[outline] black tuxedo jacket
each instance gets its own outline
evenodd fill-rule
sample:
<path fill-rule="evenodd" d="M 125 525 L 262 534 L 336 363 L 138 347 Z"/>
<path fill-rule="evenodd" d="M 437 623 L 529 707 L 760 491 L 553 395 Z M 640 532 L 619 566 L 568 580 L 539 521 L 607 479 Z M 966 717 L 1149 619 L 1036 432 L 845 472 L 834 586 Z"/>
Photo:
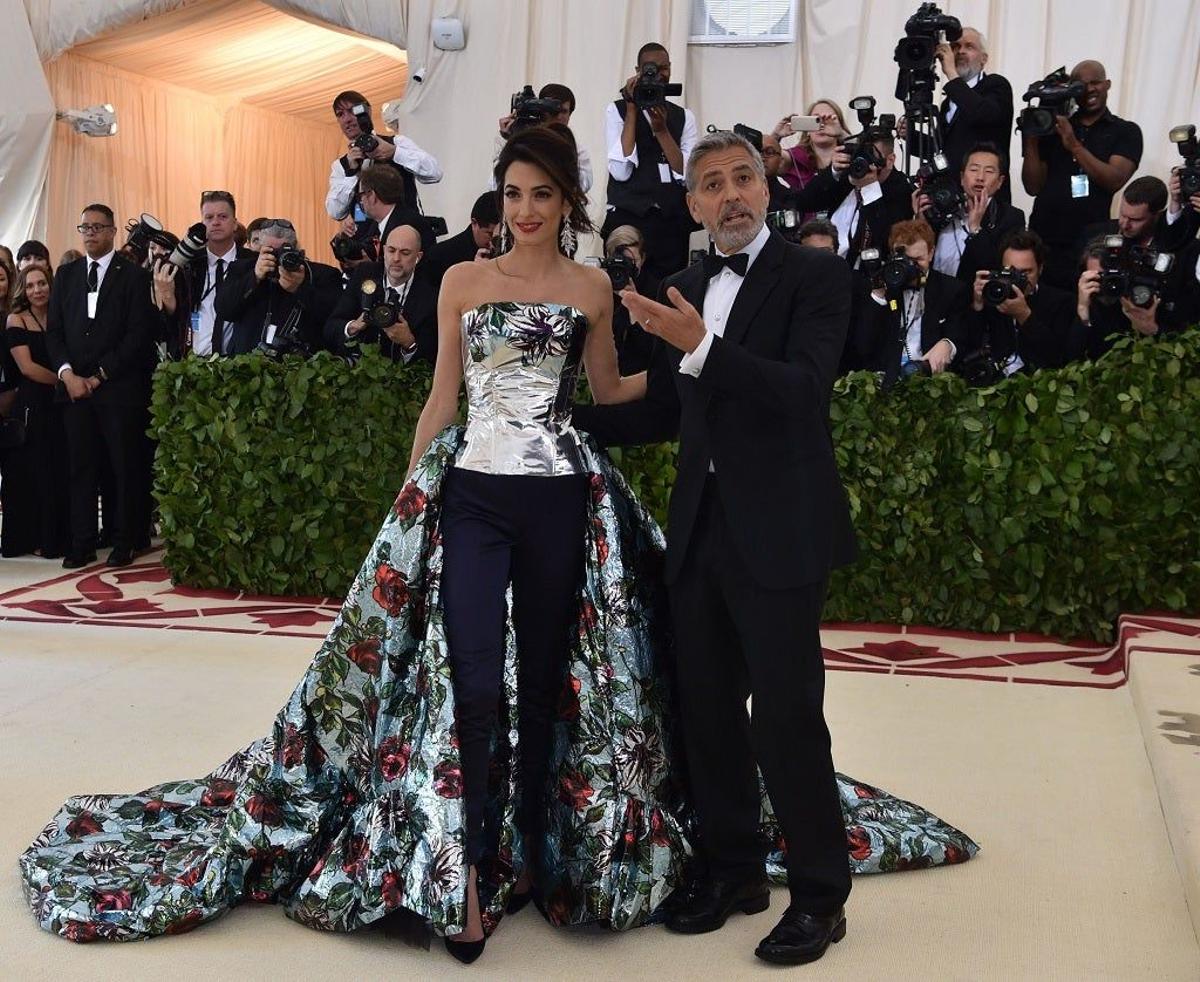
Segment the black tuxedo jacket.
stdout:
<path fill-rule="evenodd" d="M 273 324 L 279 329 L 283 328 L 293 310 L 300 309 L 297 332 L 312 347 L 319 347 L 323 325 L 336 300 L 336 290 L 340 290 L 342 276 L 337 270 L 319 263 L 309 263 L 304 282 L 293 294 L 283 290 L 277 280 L 267 279 L 260 283 L 255 278 L 254 271 L 258 256 L 252 253 L 230 265 L 216 293 L 214 307 L 217 318 L 234 324 L 229 356 L 252 352 L 265 337 L 267 325 Z"/>
<path fill-rule="evenodd" d="M 46 335 L 47 350 L 54 371 L 67 362 L 78 376 L 94 376 L 103 368 L 107 378 L 90 398 L 97 404 L 139 406 L 148 404 L 150 379 L 156 358 L 154 342 L 157 317 L 151 299 L 151 285 L 148 272 L 117 252 L 113 257 L 100 287 L 95 320 L 87 318 L 87 270 L 89 261 L 86 256 L 59 268 L 50 297 Z"/>
<path fill-rule="evenodd" d="M 605 445 L 651 443 L 679 439 L 677 477 L 670 501 L 665 580 L 673 583 L 682 567 L 712 462 L 717 489 L 735 547 L 760 587 L 792 588 L 825 580 L 832 568 L 852 561 L 856 552 L 846 496 L 836 466 L 828 419 L 831 391 L 848 326 L 851 300 L 850 273 L 844 261 L 824 251 L 789 244 L 773 231 L 740 287 L 723 336 L 714 339 L 700 378 L 678 372 L 682 353 L 659 342 L 649 370 L 647 395 L 644 401 L 611 406 L 576 407 L 573 422 Z M 700 311 L 708 283 L 700 263 L 665 279 L 662 290 L 674 285 Z"/>
<path fill-rule="evenodd" d="M 1009 233 L 1026 228 L 1024 211 L 1001 201 L 998 196 L 989 207 L 979 232 L 967 240 L 955 277 L 972 288 L 977 271 L 998 269 L 1001 259 L 1000 244 Z"/>
<path fill-rule="evenodd" d="M 898 171 L 894 170 L 881 184 L 882 197 L 863 206 L 857 238 L 859 243 L 850 243 L 846 258 L 852 267 L 856 263 L 860 250 L 867 248 L 876 248 L 883 254 L 888 253 L 887 241 L 892 225 L 913 218 L 911 202 L 913 188 L 911 182 Z M 846 177 L 835 178 L 830 167 L 817 173 L 805 188 L 795 190 L 790 197 L 790 207 L 802 212 L 827 212 L 830 217 L 855 190 Z"/>
<path fill-rule="evenodd" d="M 946 97 L 942 102 L 939 109 L 945 152 L 950 167 L 956 172 L 961 172 L 966 154 L 975 143 L 992 142 L 1003 152 L 1007 162 L 1013 128 L 1014 108 L 1011 84 L 1002 76 L 985 73 L 973 89 L 961 78 L 950 79 L 943 88 Z M 1006 203 L 1011 201 L 1010 180 L 1006 179 L 997 197 Z M 951 100 L 957 107 L 953 121 L 946 123 L 946 116 Z"/>
<path fill-rule="evenodd" d="M 925 305 L 921 326 L 921 349 L 927 351 L 944 338 L 951 341 L 956 349 L 956 359 L 966 354 L 967 337 L 964 320 L 969 307 L 971 294 L 965 285 L 956 279 L 932 270 L 928 274 L 924 290 Z M 899 313 L 893 312 L 887 304 L 880 304 L 868 295 L 860 297 L 856 305 L 859 315 L 855 329 L 860 358 L 867 369 L 893 375 L 898 371 L 902 353 L 902 322 Z M 869 291 L 871 285 L 864 278 L 859 288 Z"/>
<path fill-rule="evenodd" d="M 1031 315 L 1023 325 L 1017 325 L 1013 318 L 1002 314 L 994 307 L 987 305 L 980 311 L 970 310 L 967 315 L 967 344 L 971 353 L 980 350 L 986 339 L 993 358 L 1003 361 L 1016 352 L 1025 364 L 1026 371 L 1061 367 L 1084 356 L 1086 337 L 1076 316 L 1074 295 L 1041 283 L 1029 300 Z"/>
<path fill-rule="evenodd" d="M 475 242 L 472 229 L 469 225 L 465 230 L 436 244 L 422 259 L 418 267 L 418 275 L 422 276 L 433 286 L 435 293 L 440 290 L 441 282 L 447 270 L 455 264 L 474 260 L 478 247 Z"/>
<path fill-rule="evenodd" d="M 378 344 L 384 355 L 398 362 L 403 360 L 401 349 L 387 338 L 383 332 L 369 326 L 348 344 L 345 334 L 345 325 L 359 316 L 362 311 L 361 287 L 364 280 L 373 278 L 383 289 L 386 282 L 382 264 L 363 264 L 355 268 L 345 289 L 324 326 L 324 347 L 337 354 L 344 355 L 366 344 Z M 437 294 L 435 288 L 418 274 L 422 261 L 415 272 L 402 309 L 417 342 L 417 350 L 412 360 L 422 359 L 432 364 L 436 362 L 437 342 Z"/>

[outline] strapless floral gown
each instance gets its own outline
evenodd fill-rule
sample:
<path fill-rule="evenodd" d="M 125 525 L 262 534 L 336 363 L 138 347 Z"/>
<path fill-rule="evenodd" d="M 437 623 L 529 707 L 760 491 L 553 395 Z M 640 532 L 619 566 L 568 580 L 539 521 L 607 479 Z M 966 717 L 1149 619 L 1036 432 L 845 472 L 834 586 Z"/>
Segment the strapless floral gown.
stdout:
<path fill-rule="evenodd" d="M 315 929 L 353 932 L 404 909 L 438 935 L 461 931 L 465 917 L 464 816 L 453 698 L 439 590 L 442 557 L 439 518 L 444 476 L 464 449 L 463 428 L 450 427 L 433 442 L 391 508 L 325 640 L 268 734 L 202 777 L 158 785 L 134 794 L 89 794 L 69 798 L 19 860 L 26 896 L 40 927 L 74 941 L 133 940 L 188 931 L 246 900 L 279 903 L 289 916 Z M 577 598 L 577 626 L 567 656 L 546 793 L 547 819 L 536 872 L 545 913 L 556 924 L 599 922 L 621 931 L 651 921 L 681 880 L 691 852 L 692 821 L 674 733 L 667 606 L 661 580 L 664 537 L 609 460 L 582 435 L 568 434 L 590 477 L 585 568 Z M 971 838 L 915 805 L 839 774 L 847 832 L 847 862 L 859 874 L 964 862 L 978 851 Z M 507 709 L 516 706 L 517 653 L 510 624 L 489 802 L 494 850 L 479 866 L 480 899 L 489 933 L 498 923 L 526 853 L 514 816 L 520 799 L 517 734 Z M 497 344 L 524 353 L 510 368 L 528 371 L 531 359 L 559 358 L 555 373 L 576 371 L 586 319 L 570 306 L 489 303 L 464 315 L 464 358 L 495 356 Z M 772 843 L 767 872 L 783 883 L 783 843 L 764 795 L 763 834 Z M 469 387 L 472 399 L 492 399 L 504 386 Z"/>

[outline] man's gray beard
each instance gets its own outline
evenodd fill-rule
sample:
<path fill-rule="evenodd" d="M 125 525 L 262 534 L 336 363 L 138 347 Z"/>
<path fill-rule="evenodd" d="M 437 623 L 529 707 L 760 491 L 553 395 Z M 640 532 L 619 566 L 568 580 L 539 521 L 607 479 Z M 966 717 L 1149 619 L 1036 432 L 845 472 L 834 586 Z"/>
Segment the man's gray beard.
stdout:
<path fill-rule="evenodd" d="M 978 71 L 969 65 L 960 68 L 956 66 L 956 72 L 959 78 L 966 81 L 983 70 L 978 70 Z"/>
<path fill-rule="evenodd" d="M 725 255 L 731 255 L 745 248 L 759 233 L 765 223 L 765 215 L 764 218 L 758 219 L 748 232 L 739 234 L 722 232 L 719 228 L 709 233 L 717 249 Z"/>

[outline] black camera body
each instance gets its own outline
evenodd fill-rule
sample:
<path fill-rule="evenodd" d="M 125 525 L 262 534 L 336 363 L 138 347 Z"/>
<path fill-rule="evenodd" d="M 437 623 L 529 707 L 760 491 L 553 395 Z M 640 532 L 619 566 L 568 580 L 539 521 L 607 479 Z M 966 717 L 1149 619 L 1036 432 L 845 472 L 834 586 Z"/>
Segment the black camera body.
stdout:
<path fill-rule="evenodd" d="M 1010 267 L 990 271 L 982 292 L 985 303 L 996 307 L 1015 297 L 1017 293 L 1025 293 L 1029 285 L 1028 276 L 1024 271 Z"/>
<path fill-rule="evenodd" d="M 276 259 L 276 270 L 271 274 L 271 278 L 276 279 L 280 270 L 285 270 L 289 272 L 296 272 L 303 268 L 306 262 L 306 256 L 304 251 L 293 246 L 285 245 L 268 250 L 270 254 Z"/>
<path fill-rule="evenodd" d="M 924 217 L 935 231 L 940 231 L 952 220 L 966 213 L 966 197 L 959 178 L 950 168 L 944 153 L 937 153 L 917 171 L 916 178 L 919 191 L 929 197 L 929 205 L 924 213 Z"/>
<path fill-rule="evenodd" d="M 635 280 L 638 272 L 636 264 L 629 255 L 625 246 L 617 248 L 612 256 L 601 259 L 599 265 L 608 275 L 611 283 L 613 292 L 619 292 Z"/>
<path fill-rule="evenodd" d="M 1124 298 L 1140 309 L 1148 309 L 1157 297 L 1161 297 L 1166 280 L 1174 265 L 1174 255 L 1129 243 L 1118 235 L 1111 235 L 1105 239 L 1105 254 L 1101 260 L 1099 288 L 1096 298 L 1101 304 L 1114 305 Z"/>
<path fill-rule="evenodd" d="M 1184 163 L 1178 170 L 1182 198 L 1186 200 L 1200 194 L 1200 149 L 1197 141 L 1195 124 L 1173 127 L 1169 133 L 1170 140 L 1176 144 Z"/>
<path fill-rule="evenodd" d="M 950 42 L 960 39 L 962 32 L 961 22 L 955 17 L 945 14 L 933 3 L 922 3 L 916 12 L 906 21 L 904 38 L 899 41 L 894 52 L 894 59 L 902 70 L 931 70 L 936 59 L 936 49 L 942 34 Z"/>
<path fill-rule="evenodd" d="M 374 279 L 364 279 L 360 285 L 360 303 L 363 319 L 368 326 L 382 331 L 395 324 L 402 316 L 401 304 L 386 300 L 386 290 L 384 284 Z"/>
<path fill-rule="evenodd" d="M 925 273 L 919 264 L 906 254 L 902 247 L 898 247 L 886 258 L 876 249 L 866 249 L 861 252 L 859 261 L 861 270 L 874 288 L 883 287 L 888 296 L 897 297 L 906 289 L 918 289 L 924 284 Z"/>
<path fill-rule="evenodd" d="M 856 180 L 865 177 L 872 167 L 882 169 L 887 163 L 875 145 L 875 141 L 892 136 L 896 121 L 894 114 L 883 114 L 876 118 L 875 110 L 876 100 L 871 96 L 860 96 L 851 100 L 849 106 L 854 109 L 863 128 L 861 132 L 843 141 L 839 149 L 850 154 L 851 159 L 848 168 L 848 175 Z"/>
<path fill-rule="evenodd" d="M 374 135 L 374 127 L 369 108 L 365 103 L 359 103 L 352 107 L 351 111 L 358 123 L 361 131 L 359 135 L 353 139 L 352 144 L 359 149 L 366 155 L 371 154 L 379 145 L 379 141 Z"/>
<path fill-rule="evenodd" d="M 374 239 L 361 240 L 340 232 L 330 239 L 330 247 L 339 264 L 363 260 L 373 260 L 377 258 Z"/>
<path fill-rule="evenodd" d="M 1064 65 L 1028 88 L 1022 98 L 1028 105 L 1019 113 L 1016 127 L 1025 137 L 1040 137 L 1052 135 L 1055 131 L 1057 117 L 1070 115 L 1074 105 L 1086 92 L 1086 83 L 1071 80 Z M 1037 106 L 1031 105 L 1036 98 Z"/>
<path fill-rule="evenodd" d="M 514 118 L 509 130 L 510 134 L 518 133 L 525 129 L 542 124 L 562 111 L 563 105 L 560 100 L 538 97 L 531 85 L 526 84 L 520 92 L 513 94 L 510 101 L 510 112 Z"/>
<path fill-rule="evenodd" d="M 678 83 L 669 83 L 660 78 L 660 68 L 656 63 L 650 62 L 643 66 L 633 89 L 633 102 L 640 111 L 665 106 L 667 97 L 678 97 L 682 95 L 682 85 Z"/>

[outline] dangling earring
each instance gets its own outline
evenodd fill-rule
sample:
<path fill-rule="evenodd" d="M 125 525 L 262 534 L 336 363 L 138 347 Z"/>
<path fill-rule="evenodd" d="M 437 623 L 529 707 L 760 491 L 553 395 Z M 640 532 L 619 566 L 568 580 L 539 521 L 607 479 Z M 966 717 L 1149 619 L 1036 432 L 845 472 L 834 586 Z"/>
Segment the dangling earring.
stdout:
<path fill-rule="evenodd" d="M 577 236 L 575 231 L 571 226 L 568 220 L 564 218 L 562 226 L 560 230 L 560 250 L 568 257 L 573 258 L 577 247 Z"/>
<path fill-rule="evenodd" d="M 502 220 L 499 238 L 499 248 L 500 254 L 504 254 L 510 251 L 512 244 L 510 232 L 506 222 Z"/>

